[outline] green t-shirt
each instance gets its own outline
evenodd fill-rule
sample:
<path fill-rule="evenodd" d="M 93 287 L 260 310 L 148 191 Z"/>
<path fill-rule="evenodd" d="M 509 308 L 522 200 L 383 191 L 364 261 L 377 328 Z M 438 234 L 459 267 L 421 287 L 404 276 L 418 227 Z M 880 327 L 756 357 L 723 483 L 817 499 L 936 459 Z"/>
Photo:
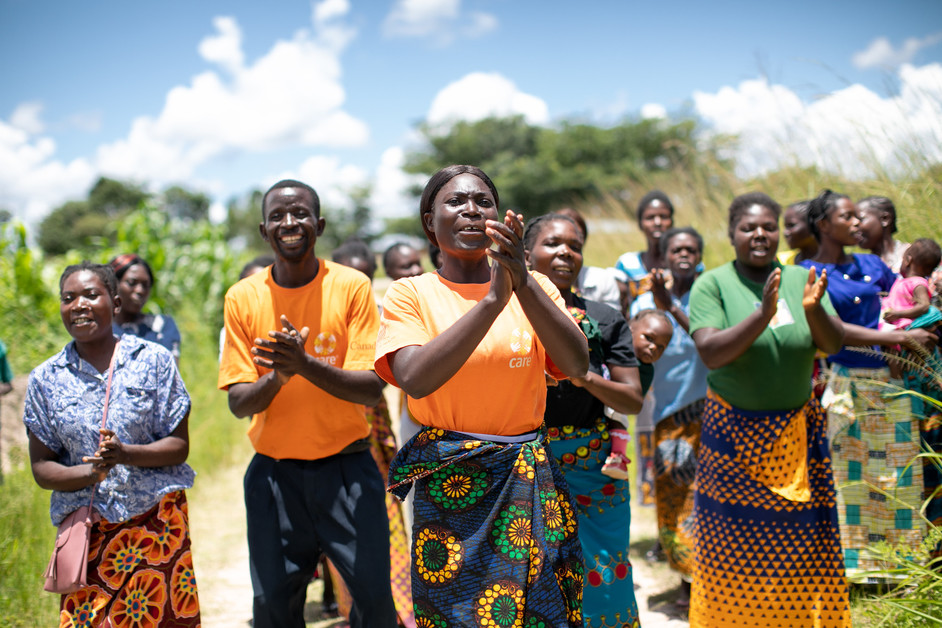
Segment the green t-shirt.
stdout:
<path fill-rule="evenodd" d="M 802 305 L 803 290 L 809 274 L 806 268 L 787 266 L 782 268 L 777 315 L 745 353 L 728 365 L 710 371 L 707 378 L 709 387 L 735 407 L 756 411 L 793 409 L 803 405 L 811 395 L 813 360 L 816 351 Z M 736 325 L 761 306 L 764 283 L 753 282 L 741 276 L 732 262 L 705 273 L 697 279 L 692 288 L 690 300 L 690 333 L 702 328 L 724 329 Z M 835 315 L 835 311 L 826 293 L 821 303 L 828 314 Z"/>

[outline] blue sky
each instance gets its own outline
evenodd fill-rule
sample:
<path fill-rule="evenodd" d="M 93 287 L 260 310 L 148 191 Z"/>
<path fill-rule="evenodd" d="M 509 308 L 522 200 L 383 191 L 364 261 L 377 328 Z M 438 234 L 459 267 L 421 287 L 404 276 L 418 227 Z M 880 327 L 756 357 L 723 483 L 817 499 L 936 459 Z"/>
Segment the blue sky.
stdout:
<path fill-rule="evenodd" d="M 376 211 L 382 216 L 410 213 L 416 204 L 402 193 L 409 180 L 399 168 L 404 150 L 416 146 L 415 123 L 427 119 L 437 123 L 520 112 L 539 125 L 574 117 L 605 125 L 628 116 L 699 116 L 706 130 L 737 133 L 743 138 L 738 155 L 744 174 L 760 173 L 789 159 L 857 173 L 866 169 L 847 157 L 870 132 L 892 144 L 922 142 L 933 158 L 942 160 L 942 4 L 938 1 L 695 2 L 452 0 L 197 2 L 50 2 L 46 0 L 0 0 L 0 205 L 31 224 L 64 200 L 82 197 L 99 175 L 142 181 L 159 189 L 174 182 L 207 192 L 216 202 L 215 216 L 227 199 L 291 175 L 315 185 L 329 204 L 342 205 L 351 186 L 372 184 Z M 880 159 L 893 160 L 893 146 L 874 148 L 872 137 L 868 148 Z"/>

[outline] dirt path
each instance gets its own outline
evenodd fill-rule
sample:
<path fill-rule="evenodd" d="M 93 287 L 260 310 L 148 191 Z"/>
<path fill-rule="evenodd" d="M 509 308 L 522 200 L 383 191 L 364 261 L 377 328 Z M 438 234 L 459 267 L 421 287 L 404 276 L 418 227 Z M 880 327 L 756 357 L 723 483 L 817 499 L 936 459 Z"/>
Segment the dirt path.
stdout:
<path fill-rule="evenodd" d="M 244 447 L 244 463 L 216 470 L 211 478 L 200 477 L 189 494 L 189 507 L 193 553 L 199 591 L 202 624 L 203 628 L 240 628 L 250 626 L 252 615 L 252 589 L 249 570 L 245 512 L 243 497 L 242 479 L 251 451 L 246 440 Z M 305 614 L 308 628 L 327 628 L 341 623 L 340 619 L 320 617 L 321 581 L 314 581 L 309 589 Z"/>

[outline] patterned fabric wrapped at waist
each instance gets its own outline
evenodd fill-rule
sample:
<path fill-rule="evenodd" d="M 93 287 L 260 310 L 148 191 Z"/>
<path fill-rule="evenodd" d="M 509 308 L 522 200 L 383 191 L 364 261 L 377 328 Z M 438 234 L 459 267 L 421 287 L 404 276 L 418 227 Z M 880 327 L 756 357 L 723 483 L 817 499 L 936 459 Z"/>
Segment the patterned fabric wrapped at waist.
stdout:
<path fill-rule="evenodd" d="M 708 398 L 719 404 L 722 415 L 749 419 L 749 431 L 731 439 L 736 451 L 737 462 L 743 466 L 751 478 L 781 497 L 794 502 L 809 502 L 811 498 L 808 468 L 807 405 L 797 409 L 773 413 L 749 411 L 733 407 L 713 391 L 708 389 Z M 741 425 L 735 420 L 725 422 L 720 420 L 718 424 L 736 432 Z"/>
<path fill-rule="evenodd" d="M 413 483 L 442 469 L 467 459 L 485 457 L 480 461 L 498 464 L 502 462 L 512 462 L 518 458 L 521 450 L 528 451 L 523 455 L 536 459 L 546 460 L 544 449 L 548 442 L 545 430 L 535 433 L 533 440 L 521 442 L 501 442 L 476 438 L 483 435 L 472 435 L 435 428 L 425 427 L 405 444 L 390 464 L 387 490 L 404 501 Z"/>
<path fill-rule="evenodd" d="M 405 445 L 390 466 L 388 490 L 402 499 L 415 483 L 412 568 L 412 592 L 418 626 L 525 626 L 583 627 L 582 592 L 584 569 L 577 531 L 577 518 L 563 476 L 548 452 L 545 429 L 525 442 L 502 443 L 456 432 L 426 427 Z"/>

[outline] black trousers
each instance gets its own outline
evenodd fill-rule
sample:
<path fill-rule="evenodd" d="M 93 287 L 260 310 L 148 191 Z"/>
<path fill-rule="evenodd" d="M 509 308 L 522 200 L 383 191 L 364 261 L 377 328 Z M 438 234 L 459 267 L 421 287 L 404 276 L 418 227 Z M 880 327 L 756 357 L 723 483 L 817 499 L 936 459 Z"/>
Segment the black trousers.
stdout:
<path fill-rule="evenodd" d="M 351 626 L 367 628 L 396 628 L 396 618 L 390 583 L 389 532 L 384 495 L 384 483 L 369 451 L 341 454 L 318 460 L 277 460 L 257 453 L 246 470 L 244 486 L 251 574 L 254 593 L 254 628 L 304 628 L 303 613 L 307 588 L 322 552 L 330 559 L 340 572 L 352 596 Z"/>

